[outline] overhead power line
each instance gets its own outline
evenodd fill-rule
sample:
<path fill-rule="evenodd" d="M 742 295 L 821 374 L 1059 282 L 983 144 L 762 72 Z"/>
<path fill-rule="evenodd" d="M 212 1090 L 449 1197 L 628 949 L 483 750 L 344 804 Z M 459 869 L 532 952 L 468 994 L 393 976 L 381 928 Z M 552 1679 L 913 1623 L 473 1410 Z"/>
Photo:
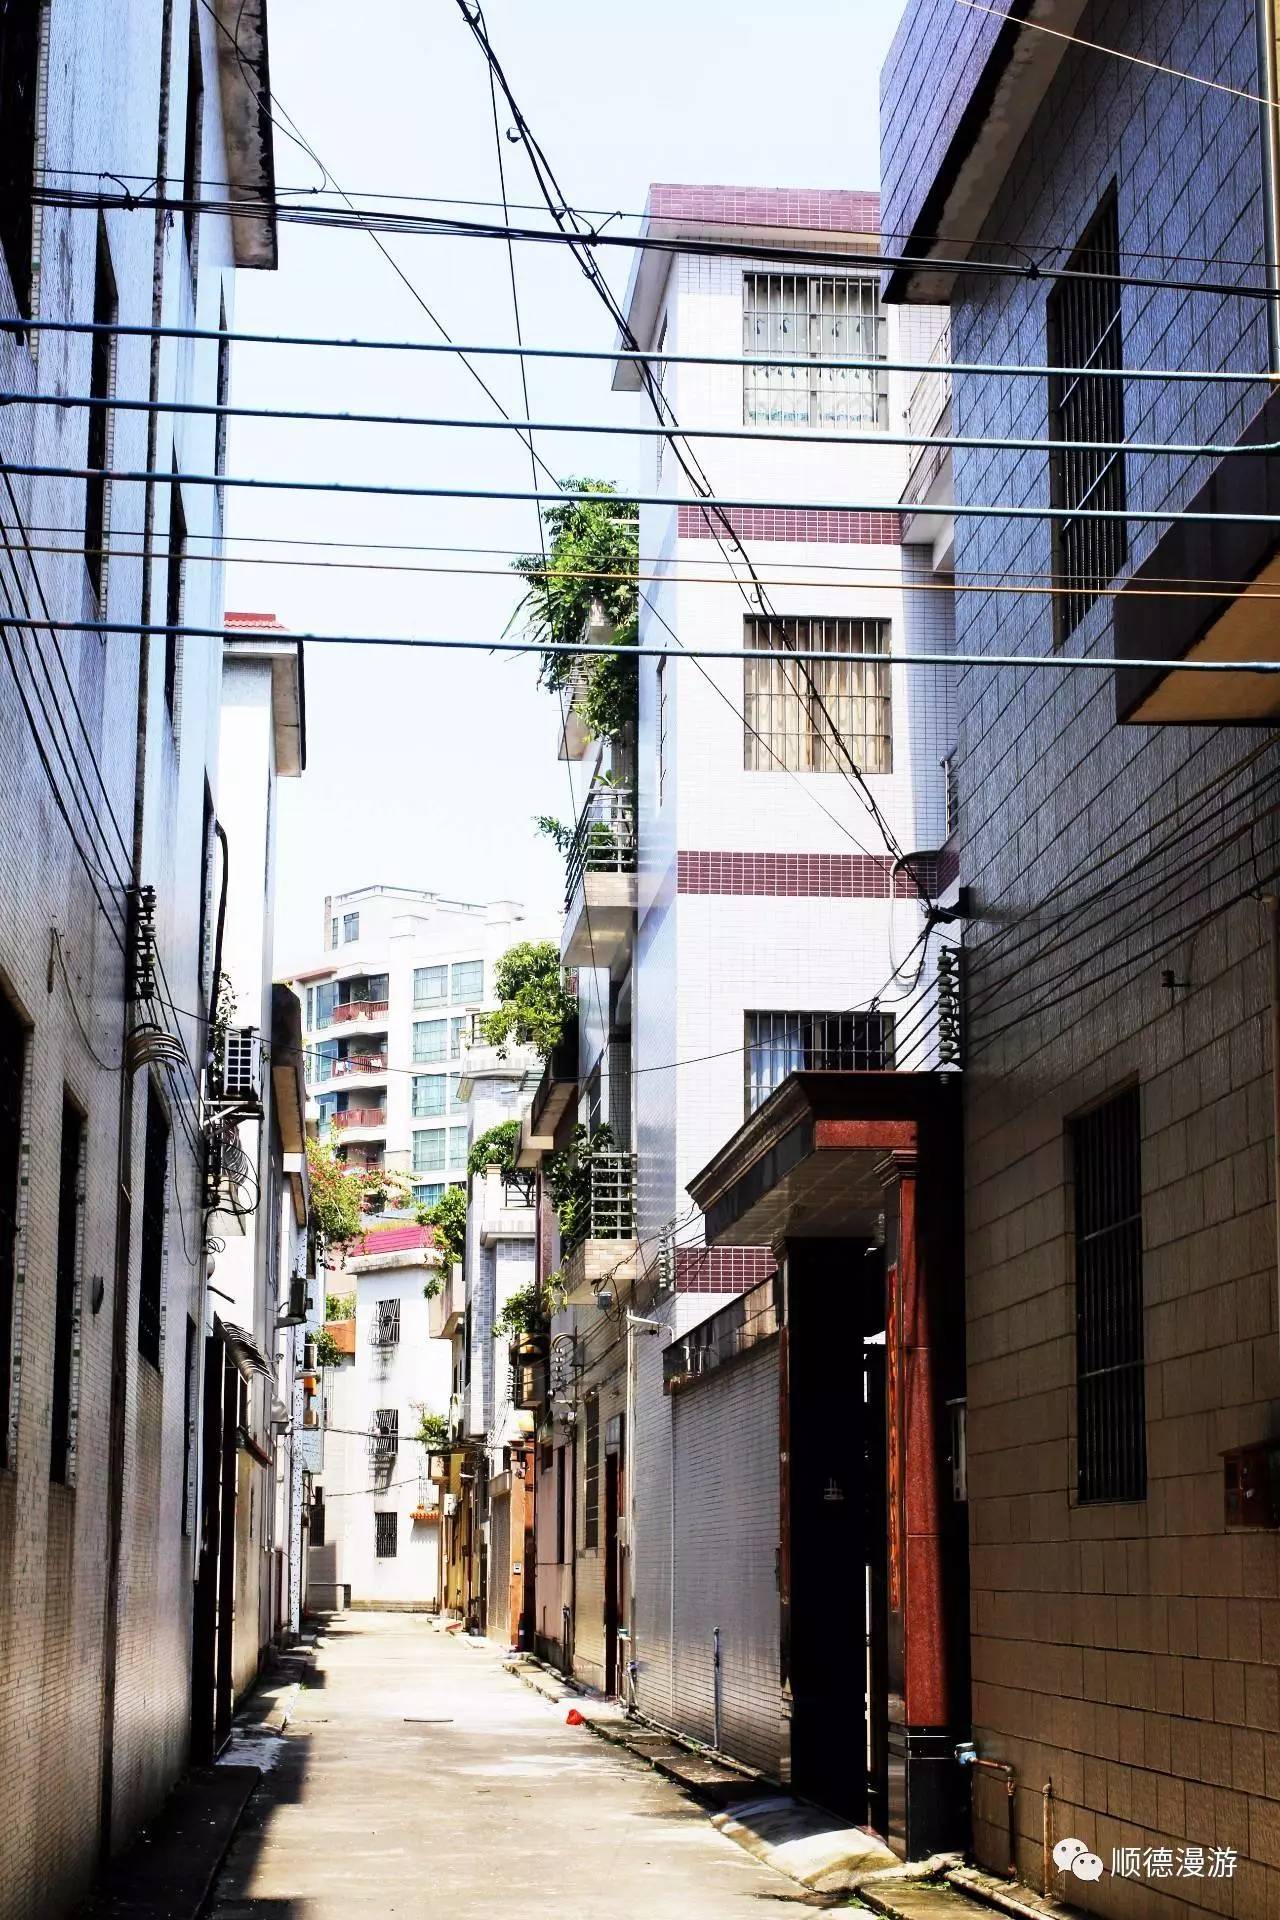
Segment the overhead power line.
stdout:
<path fill-rule="evenodd" d="M 663 435 L 662 428 L 646 423 L 591 422 L 379 413 L 317 408 L 291 408 L 49 392 L 28 393 L 0 390 L 0 406 L 22 405 L 184 415 L 260 419 L 284 422 L 385 426 L 444 430 L 574 434 L 652 439 Z M 855 431 L 823 428 L 817 437 L 814 430 L 724 425 L 691 427 L 681 424 L 679 438 L 790 444 L 988 450 L 1057 453 L 1080 451 L 1178 457 L 1222 457 L 1280 452 L 1280 441 L 1187 443 L 1128 440 L 1111 441 L 896 432 L 874 427 Z"/>
<path fill-rule="evenodd" d="M 1228 385 L 1280 383 L 1280 372 L 1264 368 L 1224 369 L 1089 366 L 1084 368 L 1027 363 L 979 362 L 863 356 L 836 357 L 692 354 L 623 347 L 607 349 L 456 342 L 447 337 L 439 341 L 331 336 L 84 320 L 0 317 L 0 332 L 18 337 L 33 331 L 94 334 L 251 345 L 430 354 L 457 354 L 460 358 L 493 357 L 563 360 L 656 366 L 819 368 L 826 371 L 894 372 L 1002 378 L 1021 377 L 1070 379 L 1086 373 L 1090 378 Z"/>

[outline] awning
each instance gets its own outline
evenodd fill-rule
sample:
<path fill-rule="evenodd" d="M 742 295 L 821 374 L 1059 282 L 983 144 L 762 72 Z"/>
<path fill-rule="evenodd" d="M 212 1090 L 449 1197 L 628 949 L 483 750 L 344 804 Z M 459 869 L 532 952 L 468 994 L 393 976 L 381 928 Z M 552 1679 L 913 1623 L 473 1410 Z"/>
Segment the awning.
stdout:
<path fill-rule="evenodd" d="M 234 1324 L 223 1321 L 221 1327 L 228 1353 L 243 1378 L 247 1380 L 258 1374 L 274 1381 L 276 1369 L 248 1331 Z"/>
<path fill-rule="evenodd" d="M 960 1180 L 960 1077 L 957 1073 L 851 1072 L 796 1073 L 788 1077 L 689 1184 L 689 1192 L 704 1214 L 707 1245 L 776 1245 L 786 1238 L 874 1237 L 884 1206 L 883 1164 L 897 1153 L 917 1156 L 933 1178 Z"/>

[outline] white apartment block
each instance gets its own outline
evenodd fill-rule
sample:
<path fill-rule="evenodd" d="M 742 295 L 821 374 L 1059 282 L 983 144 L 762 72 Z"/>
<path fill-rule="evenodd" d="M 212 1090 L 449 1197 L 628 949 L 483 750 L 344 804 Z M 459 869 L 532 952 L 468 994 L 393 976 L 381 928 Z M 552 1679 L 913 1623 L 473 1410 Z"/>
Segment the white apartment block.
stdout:
<path fill-rule="evenodd" d="M 494 967 L 504 952 L 519 941 L 536 937 L 517 902 L 467 903 L 410 887 L 368 886 L 325 899 L 323 954 L 294 975 L 303 1002 L 308 1092 L 315 1104 L 321 1131 L 353 1171 L 384 1169 L 410 1176 L 414 1206 L 438 1202 L 447 1185 L 465 1182 L 469 1115 L 459 1091 L 462 1057 L 476 1012 L 491 1004 Z"/>
<path fill-rule="evenodd" d="M 212 416 L 165 410 L 227 391 L 226 343 L 112 334 L 111 325 L 217 328 L 233 319 L 235 269 L 276 264 L 272 219 L 56 203 L 58 190 L 120 174 L 197 198 L 202 177 L 257 199 L 273 195 L 271 140 L 255 101 L 267 75 L 264 2 L 21 0 L 5 9 L 1 76 L 0 387 L 31 399 L 2 409 L 0 755 L 6 789 L 0 848 L 0 1642 L 0 1909 L 17 1920 L 62 1914 L 82 1896 L 101 1848 L 118 1849 L 161 1802 L 190 1756 L 193 1592 L 199 1529 L 198 1447 L 206 1302 L 200 1101 L 207 1031 L 208 817 L 217 808 L 220 642 L 183 642 L 183 624 L 221 629 L 220 490 L 182 477 L 216 472 L 224 450 Z M 162 483 L 110 481 L 109 469 L 174 474 Z M 37 528 L 66 529 L 60 553 L 39 552 Z M 240 61 L 223 58 L 222 31 L 236 21 Z M 125 397 L 154 407 L 114 411 Z"/>

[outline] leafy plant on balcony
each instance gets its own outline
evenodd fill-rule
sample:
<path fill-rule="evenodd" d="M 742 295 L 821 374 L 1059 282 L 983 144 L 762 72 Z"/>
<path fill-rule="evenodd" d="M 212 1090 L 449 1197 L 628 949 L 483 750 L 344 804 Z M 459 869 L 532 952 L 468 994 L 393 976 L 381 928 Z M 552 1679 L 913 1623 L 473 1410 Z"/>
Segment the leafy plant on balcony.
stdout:
<path fill-rule="evenodd" d="M 611 482 L 586 478 L 568 478 L 564 487 L 598 497 L 549 507 L 542 516 L 547 530 L 546 554 L 522 556 L 512 564 L 529 585 L 522 607 L 531 636 L 550 644 L 577 645 L 596 604 L 614 629 L 613 650 L 578 661 L 572 654 L 544 654 L 539 682 L 553 692 L 574 688 L 573 707 L 591 736 L 615 741 L 634 728 L 638 664 L 626 652 L 636 645 L 638 626 L 638 534 L 635 503 L 619 496 Z"/>
<path fill-rule="evenodd" d="M 520 1132 L 520 1121 L 510 1120 L 493 1126 L 477 1137 L 468 1154 L 467 1169 L 469 1177 L 483 1174 L 489 1166 L 497 1166 L 504 1181 L 511 1182 L 517 1177 L 515 1158 Z"/>
<path fill-rule="evenodd" d="M 419 1427 L 417 1438 L 429 1452 L 443 1452 L 448 1446 L 450 1436 L 448 1416 L 444 1413 L 429 1410 L 420 1402 L 416 1407 L 419 1414 Z"/>
<path fill-rule="evenodd" d="M 517 943 L 498 959 L 494 975 L 494 990 L 499 1005 L 479 1018 L 478 1025 L 485 1043 L 502 1050 L 511 1043 L 534 1046 L 545 1058 L 557 1047 L 577 1009 L 576 997 L 565 988 L 559 948 L 551 941 Z"/>
<path fill-rule="evenodd" d="M 382 1167 L 368 1170 L 358 1182 L 365 1212 L 379 1213 L 389 1208 L 399 1210 L 408 1208 L 412 1201 L 412 1181 L 409 1175 Z"/>
<path fill-rule="evenodd" d="M 562 1271 L 558 1270 L 547 1276 L 541 1287 L 532 1282 L 518 1289 L 508 1297 L 494 1324 L 494 1335 L 501 1339 L 517 1342 L 543 1334 L 551 1318 L 563 1305 L 567 1287 Z"/>
<path fill-rule="evenodd" d="M 323 1252 L 337 1261 L 362 1230 L 361 1213 L 361 1197 L 355 1183 L 348 1179 L 330 1144 L 309 1138 L 306 1148 L 310 1181 L 312 1211 Z"/>
<path fill-rule="evenodd" d="M 344 1357 L 334 1335 L 325 1328 L 320 1328 L 315 1336 L 315 1344 L 317 1364 L 322 1367 L 339 1365 Z"/>
<path fill-rule="evenodd" d="M 604 1123 L 592 1131 L 580 1123 L 568 1145 L 547 1157 L 544 1163 L 544 1182 L 558 1219 L 562 1241 L 567 1250 L 575 1247 L 589 1235 L 591 1221 L 593 1160 L 600 1154 L 615 1151 L 616 1143 L 612 1129 Z"/>
<path fill-rule="evenodd" d="M 356 1295 L 354 1291 L 344 1294 L 325 1293 L 325 1316 L 327 1321 L 332 1322 L 342 1321 L 354 1317 L 356 1309 Z"/>
<path fill-rule="evenodd" d="M 416 1216 L 418 1223 L 431 1229 L 433 1244 L 440 1254 L 445 1270 L 463 1260 L 465 1248 L 467 1204 L 464 1189 L 450 1185 L 435 1206 L 419 1208 Z M 430 1297 L 440 1290 L 444 1277 L 432 1275 L 423 1291 Z"/>

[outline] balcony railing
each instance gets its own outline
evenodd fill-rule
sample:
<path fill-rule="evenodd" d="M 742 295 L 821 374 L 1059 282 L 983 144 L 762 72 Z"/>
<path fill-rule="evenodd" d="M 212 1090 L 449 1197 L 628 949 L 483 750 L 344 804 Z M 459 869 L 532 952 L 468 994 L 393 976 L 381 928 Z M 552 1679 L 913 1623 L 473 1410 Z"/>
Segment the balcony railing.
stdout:
<path fill-rule="evenodd" d="M 352 1000 L 335 1006 L 332 1011 L 332 1018 L 335 1023 L 342 1023 L 368 1017 L 381 1017 L 389 1012 L 389 1003 L 385 1000 L 369 1000 Z"/>
<path fill-rule="evenodd" d="M 635 1156 L 628 1152 L 604 1149 L 593 1152 L 584 1171 L 588 1177 L 588 1204 L 582 1209 L 580 1223 L 567 1244 L 569 1248 L 587 1240 L 629 1241 L 635 1237 Z"/>
<path fill-rule="evenodd" d="M 360 1074 L 386 1072 L 387 1056 L 383 1054 L 357 1054 L 338 1059 L 331 1063 L 331 1072 L 329 1077 L 336 1078 Z"/>
<path fill-rule="evenodd" d="M 951 335 L 949 323 L 943 329 L 929 357 L 929 365 L 917 380 L 907 404 L 906 417 L 907 432 L 913 438 L 933 435 L 940 422 L 952 395 L 952 376 L 946 368 L 951 359 Z M 917 455 L 921 449 L 915 448 L 913 452 Z"/>
<path fill-rule="evenodd" d="M 628 874 L 636 871 L 635 807 L 633 794 L 625 789 L 596 788 L 589 796 L 577 824 L 566 857 L 566 909 L 570 906 L 586 873 Z"/>
<path fill-rule="evenodd" d="M 355 1127 L 373 1128 L 386 1126 L 386 1110 L 380 1106 L 367 1108 L 351 1108 L 333 1113 L 330 1117 L 333 1128 L 339 1130 Z"/>

